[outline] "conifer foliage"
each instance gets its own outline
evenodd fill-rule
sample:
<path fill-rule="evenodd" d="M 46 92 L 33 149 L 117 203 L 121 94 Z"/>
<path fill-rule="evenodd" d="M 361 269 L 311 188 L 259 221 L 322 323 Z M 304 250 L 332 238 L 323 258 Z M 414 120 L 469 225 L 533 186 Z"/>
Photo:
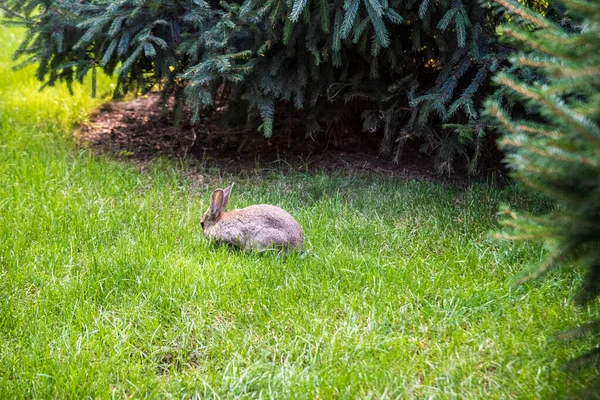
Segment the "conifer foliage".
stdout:
<path fill-rule="evenodd" d="M 484 97 L 483 88 L 504 57 L 503 48 L 494 43 L 496 19 L 489 6 L 470 0 L 249 0 L 242 1 L 166 0 L 98 0 L 87 2 L 76 0 L 0 0 L 0 6 L 11 23 L 26 26 L 28 34 L 15 56 L 38 64 L 37 77 L 50 86 L 60 80 L 70 83 L 100 69 L 118 75 L 117 96 L 135 89 L 147 90 L 160 87 L 165 96 L 175 95 L 179 107 L 184 102 L 196 111 L 219 102 L 228 105 L 268 137 L 274 134 L 273 125 L 277 108 L 286 107 L 301 112 L 308 136 L 330 131 L 331 127 L 343 124 L 348 104 L 361 104 L 363 130 L 367 133 L 382 132 L 381 152 L 399 157 L 406 140 L 418 138 L 435 159 L 440 171 L 450 172 L 456 161 L 463 160 L 473 166 L 482 150 L 484 128 L 477 111 Z"/>
<path fill-rule="evenodd" d="M 514 72 L 497 74 L 496 81 L 513 93 L 513 97 L 528 114 L 527 120 L 517 118 L 499 102 L 490 100 L 486 105 L 487 113 L 493 117 L 504 134 L 499 143 L 507 150 L 509 163 L 515 176 L 529 186 L 557 201 L 559 206 L 554 213 L 542 216 L 534 216 L 507 210 L 509 217 L 505 222 L 506 228 L 500 237 L 512 240 L 542 240 L 552 249 L 544 263 L 532 269 L 524 279 L 540 275 L 560 265 L 581 264 L 586 270 L 585 278 L 578 300 L 584 304 L 600 296 L 600 2 L 593 0 L 562 0 L 569 14 L 561 26 L 528 10 L 512 0 L 495 0 L 500 7 L 511 13 L 513 23 L 502 28 L 500 34 L 523 50 L 510 58 Z M 519 71 L 534 70 L 539 78 L 528 83 L 519 77 Z M 600 357 L 600 347 L 582 357 L 587 359 Z M 599 330 L 599 321 L 587 327 Z"/>

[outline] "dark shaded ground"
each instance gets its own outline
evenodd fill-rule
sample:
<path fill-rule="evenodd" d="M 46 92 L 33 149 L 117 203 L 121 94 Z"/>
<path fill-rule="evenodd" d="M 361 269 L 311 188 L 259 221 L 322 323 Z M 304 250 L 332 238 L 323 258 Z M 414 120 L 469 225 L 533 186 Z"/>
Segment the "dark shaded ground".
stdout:
<path fill-rule="evenodd" d="M 409 145 L 398 163 L 378 155 L 378 137 L 364 133 L 337 135 L 321 135 L 330 137 L 315 140 L 293 133 L 293 122 L 275 126 L 273 138 L 266 139 L 258 132 L 251 130 L 234 131 L 220 125 L 217 113 L 207 113 L 197 125 L 184 124 L 176 128 L 161 104 L 159 94 L 151 94 L 128 102 L 111 102 L 92 115 L 90 122 L 80 128 L 77 135 L 80 142 L 88 144 L 102 152 L 113 153 L 119 157 L 129 157 L 140 160 L 147 160 L 157 156 L 184 157 L 199 161 L 204 168 L 217 168 L 226 173 L 235 174 L 260 168 L 264 170 L 291 170 L 312 172 L 325 171 L 351 174 L 374 173 L 408 179 L 414 179 L 444 183 L 462 187 L 490 176 L 499 170 L 500 166 L 497 162 L 482 170 L 482 174 L 475 178 L 461 171 L 451 176 L 440 176 L 434 169 L 430 158 Z"/>

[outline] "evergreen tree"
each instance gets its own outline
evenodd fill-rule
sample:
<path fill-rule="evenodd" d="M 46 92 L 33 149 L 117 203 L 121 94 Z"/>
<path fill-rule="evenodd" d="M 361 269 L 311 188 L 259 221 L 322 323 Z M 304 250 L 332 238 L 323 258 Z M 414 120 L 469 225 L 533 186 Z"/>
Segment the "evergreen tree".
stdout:
<path fill-rule="evenodd" d="M 514 99 L 528 115 L 525 120 L 506 110 L 505 105 L 493 99 L 486 103 L 486 112 L 494 118 L 503 134 L 500 143 L 507 153 L 507 159 L 514 176 L 532 188 L 556 200 L 559 206 L 554 213 L 542 216 L 527 215 L 516 211 L 505 210 L 509 217 L 505 222 L 506 228 L 498 237 L 513 240 L 541 240 L 552 249 L 544 263 L 529 270 L 524 279 L 540 276 L 561 265 L 582 265 L 585 269 L 585 279 L 578 298 L 579 303 L 588 303 L 600 295 L 600 2 L 593 0 L 561 0 L 568 10 L 568 18 L 559 25 L 530 11 L 513 0 L 495 0 L 500 8 L 508 11 L 514 22 L 500 29 L 501 36 L 522 49 L 510 58 L 513 68 L 512 73 L 501 73 L 494 79 L 511 93 Z M 596 347 L 578 361 L 600 358 L 600 347 Z M 583 328 L 600 331 L 600 320 Z M 532 69 L 538 73 L 536 80 L 526 79 Z"/>
<path fill-rule="evenodd" d="M 175 95 L 177 110 L 185 101 L 195 112 L 219 102 L 234 110 L 268 137 L 272 135 L 276 109 L 291 108 L 302 114 L 308 136 L 331 131 L 347 122 L 348 110 L 362 109 L 363 130 L 367 133 L 382 132 L 381 153 L 400 157 L 404 143 L 411 138 L 423 142 L 422 149 L 432 155 L 440 171 L 451 172 L 456 162 L 461 160 L 474 169 L 479 155 L 485 150 L 485 122 L 477 115 L 491 74 L 496 71 L 509 50 L 494 41 L 498 18 L 486 4 L 481 5 L 475 0 L 247 0 L 243 1 L 165 0 L 97 0 L 86 2 L 78 0 L 0 0 L 0 5 L 9 21 L 27 27 L 27 36 L 15 56 L 38 64 L 37 77 L 50 86 L 59 80 L 69 83 L 101 68 L 109 74 L 118 73 L 117 96 L 132 90 L 160 87 L 165 97 Z"/>

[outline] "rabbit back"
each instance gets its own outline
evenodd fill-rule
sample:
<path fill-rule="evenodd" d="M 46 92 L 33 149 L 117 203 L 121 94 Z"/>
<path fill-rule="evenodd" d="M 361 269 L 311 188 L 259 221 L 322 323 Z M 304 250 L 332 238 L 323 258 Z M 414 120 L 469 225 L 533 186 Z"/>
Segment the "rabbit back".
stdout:
<path fill-rule="evenodd" d="M 223 213 L 221 219 L 205 232 L 209 238 L 241 247 L 245 249 L 263 249 L 273 247 L 281 247 L 287 250 L 296 249 L 302 249 L 304 237 L 301 227 L 291 215 L 279 207 L 261 204 L 249 206 L 242 209 L 238 209 Z"/>

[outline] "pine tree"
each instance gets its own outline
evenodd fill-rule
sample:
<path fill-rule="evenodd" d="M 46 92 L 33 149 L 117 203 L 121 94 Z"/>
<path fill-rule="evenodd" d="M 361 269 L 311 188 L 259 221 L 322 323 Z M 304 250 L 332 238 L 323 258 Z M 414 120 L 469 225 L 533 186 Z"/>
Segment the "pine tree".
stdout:
<path fill-rule="evenodd" d="M 406 140 L 421 140 L 423 150 L 431 154 L 439 170 L 449 173 L 459 160 L 473 168 L 480 154 L 485 151 L 485 121 L 479 118 L 478 109 L 485 97 L 490 75 L 498 69 L 508 53 L 508 47 L 496 43 L 496 27 L 501 20 L 487 4 L 480 5 L 477 0 L 256 0 L 234 1 L 98 0 L 87 2 L 76 0 L 0 0 L 0 5 L 9 21 L 27 27 L 27 37 L 15 55 L 38 65 L 37 77 L 51 86 L 61 79 L 69 84 L 100 68 L 109 74 L 118 73 L 117 96 L 132 90 L 148 90 L 160 86 L 165 98 L 174 95 L 179 110 L 184 101 L 195 113 L 218 102 L 226 104 L 267 136 L 275 134 L 273 127 L 276 110 L 293 109 L 302 116 L 308 137 L 329 132 L 347 121 L 349 110 L 361 109 L 364 134 L 382 133 L 381 152 L 399 158 Z"/>
<path fill-rule="evenodd" d="M 588 303 L 600 296 L 600 3 L 594 0 L 562 0 L 568 11 L 568 18 L 559 25 L 521 6 L 513 0 L 495 0 L 500 7 L 510 13 L 512 23 L 501 28 L 500 33 L 504 39 L 516 45 L 521 51 L 511 56 L 512 73 L 499 73 L 494 80 L 511 92 L 517 105 L 512 114 L 505 105 L 493 99 L 486 103 L 486 111 L 495 120 L 503 134 L 499 144 L 508 152 L 507 160 L 516 178 L 557 202 L 558 206 L 555 212 L 540 217 L 506 209 L 509 218 L 504 221 L 506 228 L 499 238 L 514 240 L 542 240 L 551 250 L 545 261 L 529 270 L 522 280 L 538 277 L 559 266 L 582 265 L 586 272 L 583 285 L 580 289 L 578 299 L 580 304 Z M 600 360 L 600 345 L 574 362 Z M 564 335 L 590 330 L 600 331 L 600 320 Z M 529 79 L 531 70 L 538 72 L 535 79 Z"/>

